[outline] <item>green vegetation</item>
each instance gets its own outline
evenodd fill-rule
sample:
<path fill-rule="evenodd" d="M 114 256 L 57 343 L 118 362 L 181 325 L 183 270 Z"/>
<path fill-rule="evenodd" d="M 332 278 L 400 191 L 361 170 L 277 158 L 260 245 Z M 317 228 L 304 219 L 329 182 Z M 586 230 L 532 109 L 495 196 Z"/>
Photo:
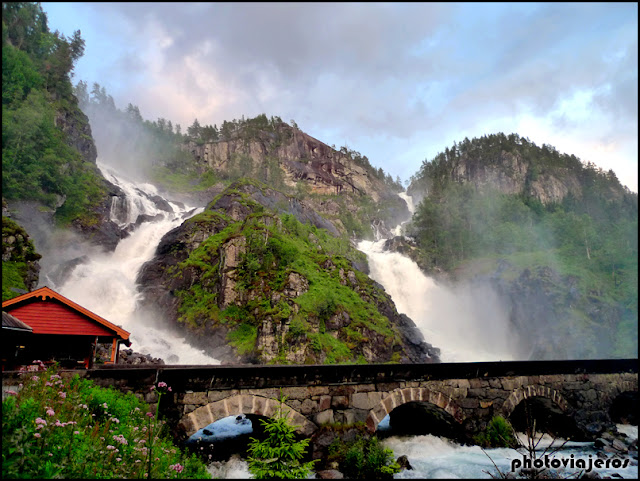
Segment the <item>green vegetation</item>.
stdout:
<path fill-rule="evenodd" d="M 3 255 L 2 268 L 2 300 L 4 301 L 15 297 L 20 294 L 11 289 L 13 288 L 28 291 L 27 280 L 30 267 L 28 263 L 34 262 L 40 259 L 41 255 L 36 252 L 33 244 L 25 230 L 11 219 L 3 215 L 2 220 L 2 237 L 3 241 L 2 250 Z"/>
<path fill-rule="evenodd" d="M 268 437 L 261 441 L 252 437 L 248 449 L 250 456 L 248 460 L 250 473 L 257 479 L 304 479 L 309 477 L 316 461 L 302 462 L 306 454 L 306 449 L 310 441 L 309 439 L 297 439 L 295 430 L 298 426 L 291 425 L 287 419 L 284 404 L 287 398 L 281 395 L 280 402 L 274 417 L 260 420 Z"/>
<path fill-rule="evenodd" d="M 418 207 L 408 232 L 418 241 L 421 264 L 429 269 L 440 268 L 449 271 L 461 272 L 482 262 L 485 272 L 496 269 L 500 260 L 506 260 L 512 268 L 501 275 L 517 277 L 526 270 L 541 272 L 540 267 L 549 267 L 564 280 L 556 282 L 560 297 L 565 297 L 560 284 L 572 284 L 573 297 L 598 302 L 600 312 L 605 308 L 617 312 L 608 322 L 615 352 L 610 354 L 627 357 L 637 355 L 637 321 L 638 217 L 637 196 L 621 186 L 612 171 L 605 173 L 591 164 L 584 165 L 574 156 L 559 153 L 552 147 L 545 145 L 541 148 L 514 134 L 507 136 L 497 134 L 464 142 L 438 155 L 431 161 L 425 161 L 411 188 L 427 190 L 429 194 Z M 544 205 L 525 188 L 524 193 L 506 194 L 485 185 L 480 188 L 471 182 L 463 182 L 452 177 L 455 167 L 464 162 L 467 169 L 481 169 L 496 164 L 508 174 L 509 157 L 528 167 L 526 186 L 542 175 L 552 176 L 566 183 L 577 182 L 581 190 L 580 199 L 569 193 L 561 202 Z M 584 303 L 574 303 L 570 315 L 578 329 L 587 327 L 592 309 Z"/>
<path fill-rule="evenodd" d="M 346 479 L 393 479 L 393 475 L 401 471 L 400 467 L 394 460 L 394 455 L 392 450 L 383 446 L 377 437 L 360 437 L 354 442 L 348 444 L 338 441 L 334 441 L 329 448 L 329 460 L 339 461 L 340 469 Z"/>
<path fill-rule="evenodd" d="M 514 434 L 514 430 L 509 421 L 500 416 L 494 416 L 487 425 L 484 432 L 474 437 L 474 441 L 481 446 L 487 448 L 509 447 L 514 448 L 518 447 L 518 443 Z"/>
<path fill-rule="evenodd" d="M 205 240 L 170 272 L 175 276 L 187 275 L 199 281 L 186 288 L 174 291 L 180 300 L 179 319 L 196 330 L 212 324 L 222 324 L 230 329 L 228 340 L 239 352 L 247 354 L 255 347 L 257 330 L 266 319 L 276 323 L 287 321 L 292 323 L 285 339 L 280 339 L 282 351 L 272 362 L 284 363 L 288 349 L 292 346 L 309 343 L 313 352 L 306 362 L 358 362 L 362 360 L 358 352 L 372 335 L 383 337 L 388 345 L 400 342 L 388 319 L 379 312 L 373 303 L 364 300 L 363 295 L 376 300 L 382 294 L 364 275 L 352 267 L 353 262 L 366 263 L 365 255 L 352 248 L 347 239 L 335 237 L 323 229 L 299 222 L 292 214 L 277 214 L 254 201 L 243 189 L 243 185 L 261 186 L 253 180 L 232 184 L 222 195 L 233 196 L 235 200 L 248 207 L 251 212 L 243 221 L 234 222 L 222 214 L 207 210 L 187 221 L 191 223 L 216 224 L 216 232 Z M 238 253 L 234 289 L 243 301 L 221 309 L 218 289 L 223 252 L 231 241 L 238 247 Z M 353 271 L 361 293 L 356 292 L 346 280 L 347 271 Z M 345 318 L 337 332 L 326 328 L 327 324 L 338 318 Z M 297 295 L 281 296 L 286 289 L 298 289 Z M 209 205 L 210 210 L 221 197 L 217 197 Z"/>
<path fill-rule="evenodd" d="M 56 211 L 55 218 L 59 224 L 66 225 L 75 220 L 87 226 L 96 220 L 91 210 L 107 194 L 95 165 L 84 160 L 77 148 L 72 147 L 71 134 L 60 127 L 60 119 L 74 123 L 72 129 L 81 132 L 83 125 L 71 87 L 70 78 L 73 65 L 84 52 L 84 42 L 77 30 L 71 38 L 66 38 L 58 32 L 49 32 L 45 15 L 39 3 L 3 3 L 3 26 L 2 57 L 3 67 L 2 90 L 2 155 L 3 161 L 2 184 L 3 196 L 8 200 L 35 200 Z"/>
<path fill-rule="evenodd" d="M 74 377 L 61 377 L 54 368 L 33 372 L 25 372 L 19 392 L 9 391 L 2 404 L 2 478 L 70 478 L 81 479 L 148 478 L 210 478 L 205 465 L 194 455 L 189 456 L 173 445 L 163 422 L 149 411 L 149 406 L 130 393 L 126 395 L 112 388 L 107 389 L 96 386 L 91 381 Z M 171 390 L 163 382 L 156 387 L 161 391 Z"/>

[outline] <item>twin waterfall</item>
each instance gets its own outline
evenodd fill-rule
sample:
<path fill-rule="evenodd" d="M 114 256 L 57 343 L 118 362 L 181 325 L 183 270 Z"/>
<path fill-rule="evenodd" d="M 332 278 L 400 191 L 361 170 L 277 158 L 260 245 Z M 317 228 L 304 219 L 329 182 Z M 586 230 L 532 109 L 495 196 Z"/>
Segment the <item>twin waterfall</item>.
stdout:
<path fill-rule="evenodd" d="M 218 360 L 187 344 L 181 336 L 158 323 L 138 307 L 137 275 L 143 264 L 152 258 L 162 237 L 189 217 L 203 211 L 179 203 L 158 201 L 158 190 L 152 185 L 129 182 L 99 163 L 104 176 L 126 193 L 126 202 L 114 197 L 111 219 L 122 227 L 132 229 L 129 236 L 120 241 L 113 252 L 95 252 L 89 247 L 73 260 L 76 265 L 67 277 L 57 285 L 47 276 L 41 276 L 42 280 L 63 295 L 125 329 L 131 333 L 132 349 L 137 352 L 161 358 L 168 364 L 219 364 Z M 373 241 L 361 241 L 357 247 L 368 256 L 371 277 L 383 286 L 396 304 L 398 312 L 408 315 L 422 332 L 427 342 L 440 349 L 442 362 L 493 361 L 519 359 L 506 315 L 495 295 L 488 287 L 474 285 L 451 287 L 441 285 L 425 275 L 411 259 L 398 253 L 383 251 L 384 239 Z M 390 436 L 382 443 L 393 450 L 395 456 L 406 455 L 414 468 L 397 474 L 395 478 L 466 478 L 491 477 L 488 473 L 496 473 L 494 461 L 503 473 L 509 471 L 509 461 L 517 453 L 506 449 L 489 449 L 492 460 L 477 446 L 463 446 L 441 437 L 426 435 L 404 437 Z M 249 478 L 246 461 L 233 457 L 227 462 L 210 464 L 209 469 L 213 477 L 234 478 Z M 589 443 L 568 443 L 563 454 L 584 458 L 595 453 Z M 412 199 L 404 193 L 400 194 L 413 214 Z M 392 234 L 402 235 L 401 225 Z M 637 466 L 631 474 L 637 476 Z M 637 426 L 632 435 L 637 436 Z"/>
<path fill-rule="evenodd" d="M 219 361 L 190 346 L 181 337 L 161 326 L 137 307 L 139 296 L 136 286 L 136 277 L 143 264 L 152 258 L 162 236 L 188 218 L 203 210 L 161 199 L 166 210 L 161 209 L 151 198 L 158 199 L 158 190 L 152 184 L 133 183 L 117 175 L 106 166 L 98 164 L 103 175 L 126 194 L 126 200 L 114 196 L 110 219 L 122 226 L 132 228 L 141 215 L 146 221 L 135 227 L 128 237 L 120 241 L 113 252 L 88 255 L 87 262 L 77 265 L 62 285 L 54 286 L 60 293 L 101 316 L 131 332 L 132 347 L 136 352 L 162 358 L 167 364 L 219 364 Z M 427 342 L 441 349 L 441 361 L 446 362 L 505 360 L 515 359 L 509 348 L 515 344 L 510 340 L 506 313 L 500 310 L 499 304 L 490 290 L 462 288 L 457 292 L 437 284 L 423 273 L 411 259 L 398 253 L 383 251 L 384 239 L 373 241 L 361 241 L 357 247 L 368 256 L 370 268 L 370 276 L 384 287 L 394 301 L 399 312 L 408 315 L 422 331 Z M 411 197 L 402 192 L 401 196 L 406 202 L 412 214 L 414 209 Z M 393 234 L 401 235 L 401 226 L 397 226 Z"/>

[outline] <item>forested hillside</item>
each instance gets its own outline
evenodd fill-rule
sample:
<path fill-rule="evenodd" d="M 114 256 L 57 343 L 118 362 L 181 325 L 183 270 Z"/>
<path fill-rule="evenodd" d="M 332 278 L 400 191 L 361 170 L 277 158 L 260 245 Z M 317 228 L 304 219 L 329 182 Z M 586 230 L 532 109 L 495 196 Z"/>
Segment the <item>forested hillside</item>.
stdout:
<path fill-rule="evenodd" d="M 63 226 L 75 221 L 85 226 L 97 222 L 97 216 L 93 209 L 105 198 L 106 188 L 95 166 L 96 151 L 86 116 L 81 112 L 73 95 L 70 79 L 74 64 L 84 53 L 84 42 L 77 30 L 70 39 L 57 32 L 51 33 L 48 28 L 46 15 L 39 4 L 31 3 L 3 3 L 2 60 L 2 152 L 3 165 L 2 186 L 3 197 L 9 201 L 24 200 L 36 201 L 55 213 L 55 220 Z"/>
<path fill-rule="evenodd" d="M 558 319 L 566 337 L 571 332 L 590 332 L 592 342 L 583 349 L 604 353 L 609 348 L 621 355 L 637 353 L 637 328 L 638 210 L 637 195 L 621 185 L 612 171 L 605 172 L 590 163 L 584 164 L 573 155 L 561 154 L 549 145 L 539 146 L 517 135 L 496 134 L 455 144 L 431 160 L 423 163 L 408 191 L 423 197 L 408 231 L 416 240 L 418 246 L 413 255 L 428 272 L 444 270 L 457 279 L 486 275 L 523 284 L 517 295 L 504 282 L 500 287 L 513 303 L 526 303 L 526 287 L 541 282 L 540 291 L 546 290 L 549 309 L 539 314 Z M 531 318 L 520 321 L 532 330 L 547 324 L 548 320 Z M 514 317 L 519 308 L 513 307 Z"/>

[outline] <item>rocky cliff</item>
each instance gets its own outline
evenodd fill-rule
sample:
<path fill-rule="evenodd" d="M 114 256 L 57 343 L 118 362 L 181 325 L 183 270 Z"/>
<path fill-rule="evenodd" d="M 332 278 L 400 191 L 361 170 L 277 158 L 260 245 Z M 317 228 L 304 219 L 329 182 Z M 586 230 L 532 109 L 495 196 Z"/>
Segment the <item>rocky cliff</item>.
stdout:
<path fill-rule="evenodd" d="M 471 140 L 467 139 L 438 155 L 430 161 L 425 161 L 420 170 L 413 178 L 407 192 L 413 196 L 416 205 L 434 189 L 438 189 L 448 182 L 465 183 L 473 184 L 477 190 L 495 189 L 505 194 L 515 194 L 536 199 L 543 205 L 560 203 L 568 196 L 578 199 L 582 198 L 585 188 L 589 188 L 594 181 L 609 199 L 620 200 L 625 194 L 625 190 L 616 179 L 613 172 L 604 173 L 590 163 L 584 164 L 573 155 L 561 154 L 553 147 L 545 144 L 541 147 L 516 134 L 506 135 L 499 133 Z"/>
<path fill-rule="evenodd" d="M 344 215 L 361 217 L 367 227 L 376 221 L 385 223 L 387 228 L 392 228 L 410 217 L 405 203 L 397 195 L 397 191 L 390 187 L 362 157 L 354 156 L 344 148 L 338 151 L 294 127 L 281 123 L 272 131 L 260 131 L 247 134 L 242 131 L 229 140 L 210 142 L 199 145 L 191 141 L 183 147 L 191 152 L 196 160 L 224 177 L 238 171 L 242 176 L 259 179 L 276 188 L 294 193 L 311 203 L 317 212 L 334 220 L 338 230 L 353 235 L 352 229 L 344 220 Z"/>
<path fill-rule="evenodd" d="M 537 173 L 536 167 L 518 152 L 508 152 L 503 150 L 493 155 L 490 159 L 479 160 L 474 155 L 463 155 L 451 161 L 447 167 L 448 175 L 452 181 L 460 183 L 472 183 L 478 190 L 495 189 L 505 194 L 520 194 L 532 197 L 538 200 L 544 205 L 561 202 L 569 193 L 578 199 L 582 196 L 582 189 L 578 175 L 574 172 L 564 167 L 558 167 L 543 173 Z M 423 182 L 412 183 L 408 189 L 408 194 L 413 196 L 416 206 L 428 193 L 429 187 L 434 182 L 430 179 Z"/>
<path fill-rule="evenodd" d="M 225 362 L 285 363 L 382 362 L 438 362 L 438 350 L 427 344 L 411 320 L 399 314 L 385 290 L 366 275 L 366 257 L 343 239 L 332 235 L 337 229 L 305 203 L 258 183 L 243 181 L 233 184 L 207 206 L 206 210 L 168 233 L 162 240 L 153 260 L 143 266 L 138 278 L 146 306 L 154 308 L 169 322 L 180 326 L 189 340 Z"/>

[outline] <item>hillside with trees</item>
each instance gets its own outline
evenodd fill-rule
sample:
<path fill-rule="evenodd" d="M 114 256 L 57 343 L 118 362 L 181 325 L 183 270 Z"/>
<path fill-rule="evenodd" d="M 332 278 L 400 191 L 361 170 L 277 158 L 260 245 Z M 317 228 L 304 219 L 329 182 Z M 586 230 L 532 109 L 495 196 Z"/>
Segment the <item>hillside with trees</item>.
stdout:
<path fill-rule="evenodd" d="M 423 196 L 407 232 L 415 238 L 417 245 L 413 255 L 425 270 L 432 273 L 446 271 L 454 280 L 481 278 L 494 283 L 511 304 L 513 321 L 523 329 L 530 331 L 533 339 L 541 335 L 534 333 L 545 326 L 557 333 L 558 345 L 565 343 L 572 332 L 585 345 L 579 349 L 587 358 L 613 352 L 621 356 L 637 356 L 637 334 L 638 206 L 637 195 L 621 185 L 612 171 L 606 172 L 589 163 L 584 164 L 572 155 L 562 154 L 548 144 L 540 147 L 516 134 L 496 134 L 455 144 L 429 161 L 423 162 L 421 169 L 412 179 L 408 192 Z M 562 347 L 550 345 L 544 348 L 544 356 L 562 353 Z"/>
<path fill-rule="evenodd" d="M 3 165 L 2 186 L 3 196 L 8 202 L 23 200 L 34 201 L 53 212 L 58 225 L 68 225 L 75 222 L 87 227 L 98 220 L 94 209 L 105 199 L 107 187 L 95 165 L 96 152 L 87 118 L 77 106 L 77 101 L 73 94 L 70 80 L 75 62 L 84 54 L 84 42 L 78 30 L 69 39 L 58 32 L 49 32 L 46 15 L 38 3 L 9 2 L 3 3 L 2 60 L 2 153 Z"/>

